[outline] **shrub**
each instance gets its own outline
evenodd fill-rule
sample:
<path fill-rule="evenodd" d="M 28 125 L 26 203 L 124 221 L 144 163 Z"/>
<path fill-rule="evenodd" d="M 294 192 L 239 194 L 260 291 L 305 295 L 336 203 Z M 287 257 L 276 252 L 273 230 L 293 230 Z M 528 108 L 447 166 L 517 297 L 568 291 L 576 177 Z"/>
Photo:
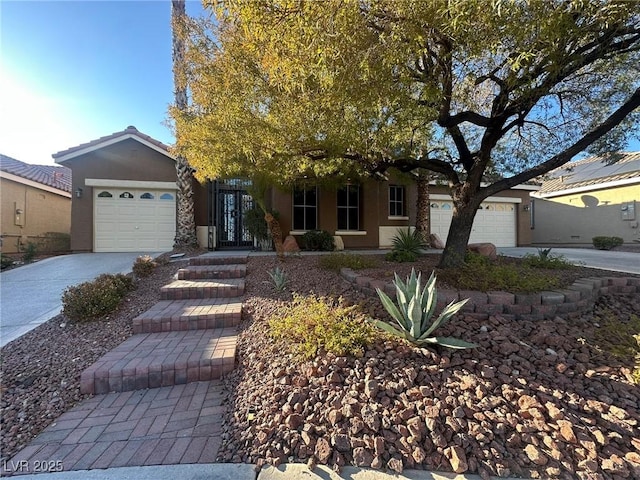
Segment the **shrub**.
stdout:
<path fill-rule="evenodd" d="M 442 270 L 439 275 L 447 284 L 456 285 L 459 290 L 474 290 L 483 291 L 502 290 L 514 293 L 521 292 L 529 292 L 554 289 L 560 287 L 560 281 L 556 277 L 545 272 L 537 271 L 526 265 L 495 263 L 487 262 L 487 264 L 477 263 L 467 263 L 460 268 Z"/>
<path fill-rule="evenodd" d="M 132 267 L 132 271 L 136 277 L 147 277 L 152 274 L 154 270 L 158 265 L 151 256 L 147 255 L 139 256 L 135 261 Z"/>
<path fill-rule="evenodd" d="M 13 265 L 14 264 L 14 260 L 13 259 L 6 256 L 0 254 L 0 269 L 4 270 L 4 269 L 9 267 Z"/>
<path fill-rule="evenodd" d="M 87 321 L 98 318 L 115 310 L 123 298 L 133 287 L 133 282 L 131 278 L 121 274 L 102 274 L 92 281 L 69 287 L 64 291 L 62 297 L 63 313 L 69 320 L 78 322 Z"/>
<path fill-rule="evenodd" d="M 392 240 L 393 250 L 411 252 L 415 254 L 416 256 L 421 254 L 423 249 L 426 248 L 426 243 L 420 234 L 417 229 L 412 230 L 408 228 L 406 230 L 402 229 L 398 229 L 397 233 Z"/>
<path fill-rule="evenodd" d="M 475 344 L 451 337 L 437 337 L 431 335 L 438 327 L 442 326 L 461 309 L 468 299 L 457 302 L 450 302 L 436 319 L 432 321 L 437 301 L 436 278 L 433 272 L 423 290 L 421 287 L 421 274 L 417 275 L 413 268 L 405 283 L 395 274 L 394 284 L 396 288 L 398 303 L 397 307 L 386 294 L 379 289 L 375 289 L 384 307 L 395 321 L 399 327 L 377 320 L 372 320 L 373 324 L 386 332 L 404 339 L 416 345 L 436 344 L 451 348 L 461 349 L 478 347 Z"/>
<path fill-rule="evenodd" d="M 351 253 L 332 253 L 332 254 L 321 256 L 318 262 L 321 268 L 338 271 L 343 268 L 349 268 L 356 270 L 376 267 L 377 263 L 374 259 Z"/>
<path fill-rule="evenodd" d="M 305 233 L 302 237 L 302 245 L 305 250 L 318 251 L 333 251 L 335 248 L 335 243 L 333 237 L 329 232 L 322 230 L 313 230 Z"/>
<path fill-rule="evenodd" d="M 611 310 L 606 310 L 603 314 L 600 320 L 600 327 L 595 331 L 594 338 L 597 346 L 619 359 L 633 362 L 634 366 L 630 376 L 636 384 L 640 384 L 640 317 L 633 314 L 629 316 L 628 320 L 620 318 L 620 316 Z"/>
<path fill-rule="evenodd" d="M 32 242 L 28 242 L 24 248 L 23 255 L 22 259 L 24 263 L 29 263 L 33 261 L 34 260 L 37 253 L 37 244 L 36 244 Z"/>
<path fill-rule="evenodd" d="M 414 262 L 417 260 L 418 256 L 414 253 L 402 250 L 393 250 L 385 255 L 385 260 L 399 263 L 408 262 Z"/>
<path fill-rule="evenodd" d="M 464 263 L 468 265 L 481 266 L 488 266 L 492 263 L 489 257 L 473 252 L 467 250 L 464 259 Z"/>
<path fill-rule="evenodd" d="M 563 255 L 551 255 L 551 248 L 547 249 L 538 249 L 538 255 L 528 254 L 523 257 L 523 262 L 530 267 L 548 269 L 566 269 L 570 268 L 574 265 L 567 260 Z"/>
<path fill-rule="evenodd" d="M 271 278 L 273 284 L 276 291 L 283 291 L 288 283 L 289 281 L 285 271 L 279 267 L 276 267 L 272 270 L 267 272 Z"/>
<path fill-rule="evenodd" d="M 269 232 L 267 224 L 265 220 L 265 215 L 263 210 L 257 207 L 244 211 L 243 221 L 243 225 L 253 237 L 255 237 L 258 242 L 266 241 L 269 237 Z"/>
<path fill-rule="evenodd" d="M 333 302 L 323 297 L 310 296 L 304 297 L 295 294 L 292 301 L 281 313 L 269 319 L 270 335 L 274 338 L 284 340 L 294 353 L 305 359 L 310 359 L 317 355 L 320 349 L 338 356 L 353 355 L 359 357 L 363 355 L 364 349 L 374 341 L 376 337 L 375 329 L 365 320 L 363 315 L 358 311 L 356 306 L 345 306 L 340 298 L 337 302 Z"/>
<path fill-rule="evenodd" d="M 597 236 L 592 238 L 592 241 L 595 248 L 601 250 L 610 250 L 623 244 L 624 242 L 621 237 Z"/>

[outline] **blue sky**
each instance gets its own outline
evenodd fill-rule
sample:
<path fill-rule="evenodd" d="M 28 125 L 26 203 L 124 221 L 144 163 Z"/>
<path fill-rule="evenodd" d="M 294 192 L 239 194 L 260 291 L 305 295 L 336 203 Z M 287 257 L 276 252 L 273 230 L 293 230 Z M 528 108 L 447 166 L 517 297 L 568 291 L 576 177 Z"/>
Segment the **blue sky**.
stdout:
<path fill-rule="evenodd" d="M 126 128 L 132 124 L 143 132 L 165 143 L 173 144 L 173 135 L 166 125 L 167 109 L 173 100 L 173 85 L 171 55 L 170 0 L 116 0 L 104 1 L 0 0 L 0 152 L 27 163 L 54 164 L 51 154 Z M 188 15 L 199 16 L 203 13 L 200 1 L 193 0 L 186 3 Z M 640 143 L 636 141 L 628 147 L 632 150 L 640 150 Z"/>
<path fill-rule="evenodd" d="M 0 152 L 29 163 L 52 164 L 51 154 L 123 129 L 130 125 L 165 143 L 173 143 L 173 135 L 165 124 L 168 106 L 173 100 L 173 84 L 171 55 L 170 0 L 126 1 L 21 1 L 1 0 L 0 5 Z M 194 16 L 203 14 L 200 1 L 187 1 L 187 13 Z"/>

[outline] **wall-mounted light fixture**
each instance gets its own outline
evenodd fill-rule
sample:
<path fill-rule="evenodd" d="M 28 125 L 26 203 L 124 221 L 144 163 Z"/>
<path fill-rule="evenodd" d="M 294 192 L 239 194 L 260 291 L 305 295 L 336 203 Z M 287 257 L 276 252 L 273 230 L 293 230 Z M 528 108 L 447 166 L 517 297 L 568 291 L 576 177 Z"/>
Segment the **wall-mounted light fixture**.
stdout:
<path fill-rule="evenodd" d="M 81 198 L 83 193 L 83 189 L 82 188 L 78 188 L 75 190 L 75 194 L 76 198 Z"/>
<path fill-rule="evenodd" d="M 530 210 L 530 205 L 528 204 L 523 204 L 522 207 L 523 211 L 525 211 L 525 212 Z"/>
<path fill-rule="evenodd" d="M 23 212 L 23 210 L 19 208 L 17 208 L 15 212 L 16 215 L 21 215 Z"/>

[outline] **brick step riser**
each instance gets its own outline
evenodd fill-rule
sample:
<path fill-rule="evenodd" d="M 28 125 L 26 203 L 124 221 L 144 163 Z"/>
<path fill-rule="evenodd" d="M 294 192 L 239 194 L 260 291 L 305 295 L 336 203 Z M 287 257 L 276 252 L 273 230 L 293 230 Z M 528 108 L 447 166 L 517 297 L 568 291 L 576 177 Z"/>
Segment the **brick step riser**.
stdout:
<path fill-rule="evenodd" d="M 230 298 L 241 297 L 244 293 L 244 288 L 237 286 L 226 287 L 182 288 L 170 289 L 161 291 L 161 300 L 183 300 L 196 299 L 219 298 Z"/>
<path fill-rule="evenodd" d="M 178 270 L 178 280 L 199 280 L 210 279 L 212 280 L 242 278 L 246 276 L 246 272 L 237 270 L 238 271 L 197 271 L 185 269 L 186 270 Z"/>
<path fill-rule="evenodd" d="M 184 317 L 177 319 L 168 318 L 146 319 L 140 324 L 133 325 L 133 334 L 146 333 L 152 333 L 172 331 L 202 330 L 207 329 L 236 327 L 241 322 L 241 312 L 229 314 L 216 314 L 204 316 L 188 317 Z"/>
<path fill-rule="evenodd" d="M 194 257 L 189 260 L 189 265 L 194 266 L 219 265 L 242 264 L 247 264 L 247 257 Z"/>
<path fill-rule="evenodd" d="M 89 388 L 81 384 L 81 393 L 86 394 L 104 394 L 112 392 L 122 392 L 152 388 L 157 388 L 202 381 L 207 381 L 219 379 L 234 370 L 236 364 L 222 364 L 224 365 L 206 366 L 197 366 L 180 369 L 172 369 L 149 371 L 149 374 L 133 375 L 117 375 L 106 377 L 99 377 L 94 379 L 93 385 Z"/>

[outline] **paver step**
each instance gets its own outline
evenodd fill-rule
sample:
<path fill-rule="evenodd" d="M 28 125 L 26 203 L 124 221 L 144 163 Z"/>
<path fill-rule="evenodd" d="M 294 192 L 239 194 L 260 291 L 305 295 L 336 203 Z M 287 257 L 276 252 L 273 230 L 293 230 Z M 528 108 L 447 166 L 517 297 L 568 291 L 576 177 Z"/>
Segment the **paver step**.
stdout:
<path fill-rule="evenodd" d="M 189 265 L 218 265 L 241 264 L 247 264 L 247 256 L 236 256 L 230 257 L 220 256 L 216 256 L 204 254 L 199 256 L 190 258 L 189 261 Z"/>
<path fill-rule="evenodd" d="M 246 276 L 247 264 L 229 264 L 227 265 L 194 265 L 178 270 L 177 275 L 177 279 L 217 279 L 242 278 Z"/>
<path fill-rule="evenodd" d="M 218 280 L 177 280 L 167 285 L 161 287 L 161 300 L 179 300 L 194 299 L 217 298 L 225 298 L 242 296 L 244 292 L 245 283 L 244 279 L 222 279 Z"/>
<path fill-rule="evenodd" d="M 153 388 L 217 379 L 234 369 L 237 336 L 234 328 L 226 328 L 140 334 L 134 335 L 114 349 L 106 354 L 81 374 L 81 393 L 98 394 Z"/>
<path fill-rule="evenodd" d="M 145 312 L 132 320 L 133 334 L 144 333 L 219 328 L 225 328 L 237 326 L 241 320 L 242 308 L 242 302 L 233 302 L 229 303 L 229 299 L 223 298 L 211 299 L 169 300 L 162 300 Z"/>

